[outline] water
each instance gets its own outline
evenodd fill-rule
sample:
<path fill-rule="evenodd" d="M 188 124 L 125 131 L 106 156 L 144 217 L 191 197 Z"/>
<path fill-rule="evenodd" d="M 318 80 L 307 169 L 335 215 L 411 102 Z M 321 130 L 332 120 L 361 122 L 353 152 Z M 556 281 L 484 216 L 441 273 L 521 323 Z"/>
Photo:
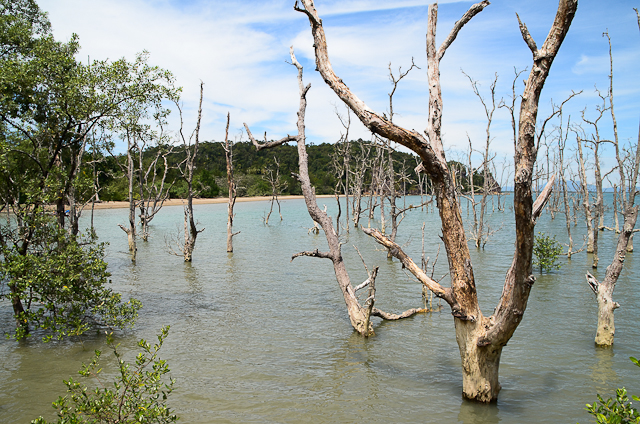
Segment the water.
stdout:
<path fill-rule="evenodd" d="M 127 210 L 96 210 L 97 231 L 102 241 L 109 241 L 108 256 L 114 289 L 144 302 L 136 328 L 118 333 L 116 338 L 128 359 L 136 353 L 139 338 L 153 340 L 163 325 L 172 325 L 160 357 L 167 359 L 177 386 L 169 401 L 184 423 L 318 422 L 537 423 L 591 422 L 583 407 L 599 393 L 611 397 L 616 387 L 626 386 L 630 393 L 640 394 L 640 372 L 627 358 L 640 355 L 638 320 L 637 253 L 628 256 L 614 296 L 621 306 L 616 312 L 616 337 L 613 349 L 595 349 L 596 303 L 583 275 L 591 269 L 588 254 L 580 253 L 552 274 L 537 277 L 523 322 L 503 351 L 500 372 L 502 388 L 497 404 L 480 405 L 461 399 L 460 359 L 449 309 L 396 322 L 375 322 L 376 336 L 365 340 L 352 331 L 330 261 L 305 257 L 289 262 L 293 252 L 325 248 L 324 236 L 307 234 L 312 224 L 301 199 L 283 201 L 283 222 L 272 215 L 269 227 L 261 222 L 268 209 L 268 202 L 237 203 L 236 208 L 234 254 L 226 254 L 226 204 L 196 205 L 194 214 L 205 231 L 199 235 L 192 264 L 186 264 L 166 248 L 170 238 L 181 235 L 182 207 L 165 207 L 153 222 L 149 243 L 140 242 L 137 265 L 129 263 L 125 234 L 116 225 L 127 221 Z M 27 423 L 36 416 L 56 417 L 51 403 L 67 389 L 61 380 L 76 377 L 82 363 L 91 360 L 94 348 L 103 350 L 104 382 L 114 377 L 113 358 L 101 335 L 92 333 L 80 339 L 44 344 L 34 338 L 23 342 L 0 340 L 0 423 Z M 367 236 L 353 229 L 345 238 L 343 252 L 354 286 L 367 278 L 353 245 L 358 245 L 369 267 L 379 265 L 376 307 L 393 313 L 421 305 L 421 286 Z M 498 229 L 483 251 L 471 250 L 481 305 L 485 315 L 490 315 L 499 298 L 505 273 L 513 256 L 513 214 L 510 210 L 491 215 L 491 226 Z M 419 261 L 422 221 L 426 221 L 426 253 L 434 259 L 438 248 L 439 217 L 419 210 L 409 213 L 399 229 L 398 241 L 415 260 Z M 600 233 L 601 265 L 595 276 L 602 278 L 617 236 L 608 231 Z M 566 239 L 562 214 L 553 219 L 545 212 L 536 230 L 557 234 L 560 242 Z M 7 301 L 0 303 L 0 329 L 13 326 Z M 436 276 L 446 274 L 446 258 L 442 250 L 436 268 Z M 582 240 L 584 223 L 574 228 L 574 240 Z M 320 199 L 329 209 L 335 216 L 334 199 Z M 468 220 L 463 200 L 463 217 Z"/>

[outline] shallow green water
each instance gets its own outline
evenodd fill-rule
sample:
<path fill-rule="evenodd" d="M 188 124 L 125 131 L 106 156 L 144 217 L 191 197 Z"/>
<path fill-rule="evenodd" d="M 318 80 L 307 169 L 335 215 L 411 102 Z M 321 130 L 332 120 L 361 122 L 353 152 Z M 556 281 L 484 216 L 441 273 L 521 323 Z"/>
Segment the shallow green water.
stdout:
<path fill-rule="evenodd" d="M 616 340 L 613 349 L 595 349 L 596 303 L 583 275 L 590 270 L 590 258 L 581 252 L 554 274 L 537 276 L 524 320 L 503 352 L 500 371 L 502 389 L 497 405 L 479 405 L 461 400 L 460 360 L 449 310 L 397 322 L 375 323 L 376 336 L 365 340 L 353 332 L 329 261 L 312 258 L 289 259 L 294 252 L 325 247 L 324 237 L 307 234 L 312 223 L 301 200 L 283 201 L 284 222 L 272 215 L 269 227 L 261 222 L 268 209 L 268 202 L 237 203 L 235 253 L 226 254 L 226 204 L 196 205 L 195 216 L 206 229 L 199 237 L 192 265 L 169 253 L 165 241 L 180 231 L 183 215 L 181 207 L 165 207 L 153 222 L 151 241 L 140 244 L 137 266 L 129 263 L 125 235 L 116 225 L 127 220 L 127 210 L 96 210 L 96 227 L 101 240 L 109 242 L 108 255 L 114 288 L 144 302 L 136 329 L 117 335 L 123 351 L 132 356 L 136 351 L 135 342 L 142 337 L 152 339 L 163 325 L 172 325 L 162 356 L 169 362 L 177 387 L 169 402 L 184 423 L 319 422 L 535 423 L 590 422 L 583 405 L 594 400 L 597 392 L 610 396 L 616 387 L 626 386 L 631 393 L 640 393 L 640 374 L 627 357 L 640 355 L 640 332 L 638 328 L 638 253 L 629 255 L 614 296 L 623 306 L 616 311 Z M 40 415 L 55 417 L 50 403 L 66 390 L 62 380 L 75 375 L 82 363 L 91 359 L 94 348 L 104 349 L 103 337 L 91 333 L 85 339 L 44 344 L 34 339 L 22 343 L 0 340 L 0 423 L 25 423 Z M 367 278 L 352 244 L 358 246 L 369 266 L 380 265 L 376 307 L 393 313 L 421 305 L 421 287 L 362 232 L 351 230 L 342 249 L 352 279 L 356 284 Z M 510 210 L 491 215 L 492 227 L 501 228 L 482 251 L 472 250 L 474 269 L 483 313 L 489 315 L 499 299 L 505 273 L 513 255 L 513 215 Z M 427 256 L 436 256 L 440 224 L 437 214 L 418 210 L 410 213 L 400 227 L 398 240 L 415 259 L 419 260 L 422 221 L 426 221 Z M 565 240 L 564 217 L 559 214 L 554 221 L 545 212 L 536 230 L 558 234 L 558 240 Z M 596 274 L 602 278 L 617 236 L 606 231 L 601 234 L 601 267 Z M 0 302 L 0 329 L 11 328 L 10 305 Z M 446 258 L 441 251 L 435 275 L 446 273 Z M 114 370 L 109 365 L 110 355 L 102 355 L 107 375 Z M 581 222 L 573 238 L 581 241 L 584 230 Z M 333 199 L 320 199 L 332 212 L 335 208 Z"/>

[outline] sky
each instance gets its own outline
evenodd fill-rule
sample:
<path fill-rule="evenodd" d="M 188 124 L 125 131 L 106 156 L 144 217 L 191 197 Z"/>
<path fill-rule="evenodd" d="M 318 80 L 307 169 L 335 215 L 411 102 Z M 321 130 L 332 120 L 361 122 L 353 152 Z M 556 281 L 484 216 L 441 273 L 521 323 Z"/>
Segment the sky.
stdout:
<path fill-rule="evenodd" d="M 294 0 L 45 0 L 38 0 L 41 9 L 48 12 L 55 38 L 63 42 L 78 34 L 81 46 L 79 61 L 127 58 L 131 62 L 143 49 L 150 53 L 149 63 L 170 70 L 183 90 L 182 101 L 186 132 L 195 127 L 200 81 L 205 82 L 201 140 L 223 141 L 227 111 L 231 114 L 230 137 L 247 140 L 241 125 L 246 121 L 255 136 L 277 139 L 296 131 L 298 92 L 295 67 L 288 63 L 290 45 L 305 70 L 305 83 L 311 83 L 306 117 L 307 139 L 309 143 L 336 142 L 344 131 L 335 112 L 346 114 L 346 108 L 322 80 L 315 68 L 311 33 L 307 17 L 293 9 Z M 374 111 L 388 113 L 390 92 L 389 65 L 397 76 L 399 67 L 406 71 L 413 59 L 417 67 L 402 80 L 394 97 L 394 123 L 420 131 L 426 127 L 428 102 L 425 44 L 428 2 L 414 0 L 316 0 L 316 6 L 326 31 L 330 58 L 336 74 Z M 484 148 L 487 121 L 484 110 L 463 71 L 478 83 L 480 94 L 490 103 L 490 85 L 497 74 L 496 103 L 511 98 L 514 71 L 532 67 L 531 53 L 520 34 L 516 12 L 541 47 L 555 16 L 558 0 L 496 0 L 464 27 L 440 63 L 443 100 L 443 138 L 448 159 L 465 160 L 470 138 L 476 151 Z M 602 103 L 595 88 L 606 94 L 609 83 L 609 56 L 607 39 L 601 35 L 606 31 L 611 35 L 614 72 L 614 104 L 621 141 L 637 141 L 640 112 L 640 33 L 635 8 L 640 8 L 640 0 L 580 0 L 576 17 L 553 66 L 541 97 L 539 121 L 550 113 L 552 103 L 559 104 L 574 92 L 583 91 L 567 103 L 563 119 L 591 131 L 582 120 L 582 112 L 589 120 L 596 117 L 598 105 Z M 490 149 L 498 162 L 511 162 L 513 155 L 512 125 L 507 110 L 499 107 L 493 115 Z M 474 3 L 469 1 L 439 1 L 437 43 L 441 44 L 455 22 Z M 350 138 L 370 139 L 370 134 L 359 122 L 351 121 Z M 612 138 L 611 118 L 607 113 L 600 122 L 602 138 Z M 610 148 L 603 154 L 603 167 L 614 166 Z M 516 81 L 516 92 L 521 94 L 527 71 Z M 171 124 L 177 130 L 176 113 Z M 474 153 L 474 162 L 479 161 L 479 153 Z"/>

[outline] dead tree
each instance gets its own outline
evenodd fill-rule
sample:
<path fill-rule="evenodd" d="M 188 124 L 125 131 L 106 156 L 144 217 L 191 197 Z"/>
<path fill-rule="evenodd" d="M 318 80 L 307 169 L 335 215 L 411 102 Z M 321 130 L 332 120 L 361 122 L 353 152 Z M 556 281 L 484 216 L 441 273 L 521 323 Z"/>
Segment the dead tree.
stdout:
<path fill-rule="evenodd" d="M 183 130 L 183 117 L 181 108 L 177 104 L 180 115 L 180 127 L 179 136 L 186 156 L 184 161 L 178 168 L 187 185 L 187 203 L 184 209 L 184 243 L 178 245 L 185 262 L 191 262 L 198 234 L 205 229 L 198 230 L 193 213 L 193 199 L 194 195 L 193 178 L 195 166 L 199 145 L 199 134 L 201 122 L 203 94 L 203 82 L 201 82 L 200 89 L 200 96 L 198 112 L 198 116 L 195 129 L 188 139 L 185 136 Z"/>
<path fill-rule="evenodd" d="M 174 182 L 167 183 L 167 178 L 170 168 L 168 161 L 168 157 L 173 153 L 174 146 L 166 142 L 166 137 L 163 130 L 163 123 L 159 122 L 160 131 L 158 135 L 153 134 L 149 134 L 149 136 L 157 139 L 155 155 L 147 165 L 144 157 L 147 150 L 147 137 L 141 137 L 137 147 L 137 156 L 138 162 L 137 167 L 139 195 L 138 205 L 140 222 L 142 229 L 141 237 L 144 242 L 148 241 L 149 233 L 149 224 L 161 209 L 165 201 L 169 198 L 169 194 Z"/>
<path fill-rule="evenodd" d="M 131 255 L 132 262 L 136 261 L 137 252 L 136 239 L 136 201 L 134 197 L 134 189 L 135 171 L 133 154 L 136 147 L 135 135 L 134 131 L 127 127 L 125 135 L 127 142 L 127 151 L 126 166 L 125 170 L 128 183 L 129 218 L 129 226 L 127 227 L 121 224 L 118 224 L 121 229 L 127 234 L 128 242 L 128 248 Z"/>
<path fill-rule="evenodd" d="M 306 149 L 305 124 L 306 96 L 311 86 L 303 83 L 303 68 L 295 58 L 293 47 L 290 48 L 291 62 L 298 69 L 298 81 L 300 100 L 297 123 L 297 135 L 293 136 L 288 135 L 280 140 L 268 142 L 260 143 L 253 137 L 246 122 L 244 125 L 248 136 L 258 150 L 275 147 L 290 141 L 297 141 L 299 164 L 299 174 L 294 175 L 300 182 L 307 209 L 312 219 L 321 226 L 325 234 L 329 249 L 329 252 L 322 252 L 317 249 L 313 251 L 306 251 L 294 254 L 292 260 L 301 256 L 306 256 L 329 259 L 332 261 L 336 278 L 342 292 L 352 326 L 356 331 L 364 336 L 373 336 L 374 332 L 371 322 L 371 316 L 377 316 L 384 319 L 399 319 L 411 316 L 422 309 L 411 309 L 399 315 L 386 313 L 374 307 L 375 299 L 375 290 L 374 286 L 377 273 L 377 268 L 372 272 L 368 272 L 368 278 L 361 284 L 354 288 L 351 283 L 341 252 L 341 243 L 331 218 L 326 212 L 320 209 L 317 203 L 314 189 L 311 185 L 308 169 L 308 159 Z M 367 297 L 362 304 L 358 298 L 357 292 L 368 287 Z"/>
<path fill-rule="evenodd" d="M 366 176 L 371 167 L 371 144 L 363 142 L 358 143 L 359 149 L 358 154 L 353 157 L 352 165 L 349 170 L 352 178 L 350 178 L 353 203 L 352 212 L 352 217 L 355 228 L 358 228 L 361 215 L 363 211 L 362 208 L 362 197 L 365 190 L 365 182 Z"/>
<path fill-rule="evenodd" d="M 273 210 L 274 202 L 278 204 L 278 210 L 281 222 L 283 219 L 281 212 L 281 206 L 278 197 L 281 193 L 287 186 L 287 182 L 281 180 L 280 175 L 280 164 L 274 155 L 275 171 L 269 167 L 266 168 L 267 174 L 262 178 L 268 182 L 271 187 L 272 192 L 269 212 L 264 220 L 267 226 Z"/>
<path fill-rule="evenodd" d="M 619 178 L 622 213 L 624 220 L 622 230 L 619 235 L 612 263 L 607 267 L 604 280 L 600 282 L 590 273 L 586 274 L 587 281 L 596 296 L 598 307 L 598 321 L 595 341 L 596 345 L 609 346 L 613 344 L 615 331 L 614 318 L 614 310 L 621 306 L 612 300 L 613 293 L 619 276 L 622 271 L 629 242 L 633 234 L 637 219 L 639 206 L 634 204 L 637 191 L 638 176 L 640 168 L 640 127 L 638 133 L 638 140 L 636 146 L 631 146 L 626 155 L 622 146 L 619 141 L 617 123 L 614 110 L 613 81 L 613 59 L 609 34 L 605 32 L 609 45 L 610 67 L 608 101 L 613 123 L 614 145 L 616 156 Z M 638 14 L 638 24 L 640 30 L 640 14 Z"/>
<path fill-rule="evenodd" d="M 228 112 L 225 134 L 225 140 L 223 146 L 225 153 L 228 188 L 228 211 L 227 234 L 227 252 L 229 253 L 233 252 L 233 237 L 241 232 L 233 233 L 234 208 L 237 195 L 237 189 L 233 174 L 233 142 L 230 141 L 228 135 L 230 118 L 230 114 Z"/>
<path fill-rule="evenodd" d="M 463 72 L 470 82 L 474 93 L 479 99 L 483 107 L 487 121 L 485 132 L 486 134 L 485 145 L 482 152 L 483 156 L 482 168 L 483 182 L 481 197 L 479 204 L 480 208 L 479 217 L 476 211 L 476 205 L 474 184 L 473 177 L 475 173 L 471 166 L 472 145 L 471 140 L 468 136 L 469 142 L 469 180 L 471 191 L 471 196 L 467 198 L 471 203 L 473 209 L 474 219 L 474 227 L 471 233 L 471 237 L 475 244 L 476 248 L 484 247 L 488 240 L 489 236 L 493 233 L 485 218 L 488 197 L 495 189 L 494 185 L 490 183 L 495 182 L 490 172 L 490 166 L 495 156 L 490 158 L 491 126 L 496 106 L 495 92 L 498 78 L 497 73 L 490 87 L 490 103 L 486 102 L 482 95 L 480 94 L 477 81 L 473 80 L 469 75 Z"/>
<path fill-rule="evenodd" d="M 584 248 L 574 251 L 574 243 L 571 230 L 571 210 L 568 197 L 568 188 L 565 173 L 564 153 L 567 145 L 567 141 L 569 132 L 568 129 L 570 126 L 570 117 L 566 127 L 563 127 L 562 114 L 560 112 L 560 123 L 558 127 L 557 144 L 557 149 L 558 153 L 557 160 L 557 167 L 559 179 L 559 183 L 562 195 L 567 234 L 569 242 L 568 243 L 567 255 L 568 259 L 571 259 L 572 255 L 583 250 Z"/>
<path fill-rule="evenodd" d="M 580 188 L 582 199 L 582 206 L 584 211 L 587 230 L 587 253 L 593 253 L 594 249 L 594 234 L 593 213 L 593 208 L 591 204 L 586 171 L 585 159 L 583 151 L 583 139 L 580 135 L 576 133 L 577 156 L 578 162 L 578 172 L 580 184 Z"/>
<path fill-rule="evenodd" d="M 364 230 L 387 248 L 425 285 L 450 305 L 454 319 L 463 368 L 463 393 L 465 397 L 484 402 L 496 400 L 499 391 L 498 370 L 501 352 L 522 319 L 530 291 L 535 278 L 532 274 L 532 255 L 535 223 L 549 197 L 553 181 L 548 184 L 534 203 L 532 196 L 532 175 L 536 157 L 536 125 L 539 97 L 553 61 L 573 19 L 577 6 L 577 0 L 560 0 L 555 20 L 542 47 L 538 48 L 525 25 L 520 22 L 521 33 L 533 55 L 533 65 L 522 96 L 515 160 L 514 207 L 516 226 L 516 244 L 513 262 L 506 276 L 502 296 L 493 316 L 485 318 L 480 311 L 470 254 L 459 206 L 454 179 L 448 168 L 441 137 L 442 105 L 439 72 L 439 64 L 447 49 L 465 24 L 488 5 L 488 0 L 473 5 L 456 24 L 438 50 L 435 43 L 438 4 L 430 5 L 427 38 L 427 50 L 429 90 L 429 118 L 425 134 L 400 127 L 374 111 L 358 98 L 334 72 L 329 60 L 324 29 L 312 0 L 301 0 L 302 8 L 296 3 L 294 8 L 308 17 L 312 30 L 317 68 L 324 80 L 351 109 L 367 128 L 380 136 L 396 142 L 412 150 L 422 158 L 422 171 L 428 173 L 434 187 L 442 225 L 442 238 L 447 253 L 452 286 L 446 289 L 425 274 L 402 250 L 397 244 L 391 242 L 377 230 Z"/>
<path fill-rule="evenodd" d="M 611 169 L 606 175 L 602 175 L 600 160 L 600 146 L 608 140 L 602 140 L 600 136 L 599 123 L 605 112 L 610 109 L 606 105 L 607 97 L 602 95 L 599 90 L 595 90 L 602 101 L 602 105 L 596 106 L 596 117 L 591 119 L 587 118 L 585 109 L 582 112 L 582 120 L 593 129 L 590 138 L 582 131 L 583 137 L 580 141 L 588 144 L 593 153 L 595 193 L 595 200 L 592 206 L 593 222 L 590 226 L 591 234 L 587 235 L 592 242 L 592 248 L 593 258 L 592 267 L 597 268 L 599 260 L 598 253 L 598 243 L 599 231 L 604 230 L 604 207 L 603 180 L 607 175 L 615 170 L 615 168 Z"/>
<path fill-rule="evenodd" d="M 347 108 L 346 118 L 339 114 L 336 107 L 336 113 L 345 131 L 345 133 L 341 135 L 341 146 L 337 145 L 336 144 L 336 149 L 341 147 L 342 155 L 342 168 L 344 171 L 344 176 L 345 180 L 343 184 L 343 192 L 345 197 L 346 211 L 345 221 L 346 223 L 346 231 L 349 232 L 350 210 L 349 192 L 350 188 L 350 182 L 349 182 L 351 162 L 351 144 L 349 140 L 349 133 L 351 122 L 351 114 L 350 109 Z"/>
<path fill-rule="evenodd" d="M 419 207 L 411 205 L 408 207 L 399 208 L 397 204 L 396 175 L 393 154 L 395 151 L 391 145 L 391 140 L 385 140 L 384 145 L 386 150 L 388 162 L 386 166 L 387 174 L 385 180 L 387 181 L 389 208 L 391 228 L 390 240 L 395 242 L 397 236 L 398 228 L 404 217 L 407 211 Z M 393 111 L 393 97 L 401 80 L 407 76 L 412 69 L 420 69 L 414 62 L 412 57 L 412 64 L 407 70 L 403 72 L 401 67 L 398 68 L 398 73 L 397 77 L 393 74 L 391 63 L 389 63 L 389 78 L 393 86 L 392 91 L 388 94 L 389 100 L 389 122 L 393 122 L 393 118 L 395 114 Z M 390 250 L 387 257 L 392 258 Z M 403 193 L 403 198 L 405 197 L 406 193 Z"/>

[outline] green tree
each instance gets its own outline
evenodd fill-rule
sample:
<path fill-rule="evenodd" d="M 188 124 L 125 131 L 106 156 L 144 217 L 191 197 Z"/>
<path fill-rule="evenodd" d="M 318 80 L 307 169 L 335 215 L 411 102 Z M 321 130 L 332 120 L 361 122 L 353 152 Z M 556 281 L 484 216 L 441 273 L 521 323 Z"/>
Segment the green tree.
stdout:
<path fill-rule="evenodd" d="M 85 377 L 94 377 L 101 387 L 91 390 L 71 378 L 66 382 L 68 395 L 60 398 L 52 404 L 58 411 L 57 424 L 86 423 L 120 424 L 129 423 L 173 423 L 179 419 L 166 404 L 167 400 L 173 389 L 174 380 L 165 381 L 165 376 L 170 370 L 166 361 L 159 358 L 158 354 L 169 331 L 169 326 L 163 328 L 158 337 L 158 343 L 152 346 L 143 339 L 137 344 L 142 350 L 137 356 L 134 364 L 130 364 L 123 360 L 111 335 L 107 335 L 107 344 L 111 347 L 118 362 L 119 372 L 117 380 L 111 384 L 104 384 L 100 378 L 101 369 L 98 364 L 101 354 L 99 350 L 95 350 L 95 357 L 89 365 L 84 365 L 79 374 Z M 48 424 L 44 418 L 40 417 L 31 424 Z"/>
<path fill-rule="evenodd" d="M 533 265 L 539 267 L 541 274 L 543 271 L 548 272 L 558 269 L 562 266 L 558 261 L 558 257 L 563 251 L 561 245 L 557 242 L 555 234 L 552 238 L 540 232 L 538 234 L 535 238 L 533 251 L 534 257 Z"/>
<path fill-rule="evenodd" d="M 168 71 L 147 65 L 147 53 L 140 54 L 135 61 L 95 61 L 85 66 L 74 58 L 80 46 L 75 35 L 66 43 L 56 41 L 51 34 L 47 17 L 33 0 L 0 0 L 0 115 L 0 210 L 10 209 L 13 219 L 0 225 L 0 244 L 3 280 L 8 284 L 2 286 L 1 296 L 10 298 L 18 326 L 16 337 L 24 337 L 31 325 L 48 329 L 58 336 L 80 334 L 91 321 L 119 326 L 120 322 L 132 323 L 139 303 L 120 304 L 118 295 L 105 290 L 106 270 L 80 275 L 77 270 L 91 270 L 103 263 L 101 249 L 93 237 L 80 237 L 78 224 L 82 208 L 77 206 L 92 196 L 92 172 L 83 172 L 85 149 L 95 130 L 101 128 L 108 131 L 132 116 L 150 116 L 145 110 L 153 108 L 156 113 L 165 113 L 159 106 L 165 98 L 177 96 L 179 90 L 173 87 L 173 77 Z M 57 284 L 67 280 L 76 282 L 59 286 L 78 288 L 80 297 L 67 298 L 56 292 Z M 98 311 L 90 301 L 81 299 L 101 299 L 95 304 L 110 305 L 110 312 Z M 123 315 L 104 320 L 106 312 Z M 72 255 L 74 261 L 64 262 L 64 255 Z M 55 267 L 55 273 L 49 276 L 44 270 Z M 54 208 L 55 222 L 50 219 L 51 204 Z"/>
<path fill-rule="evenodd" d="M 24 244 L 19 240 L 12 240 L 18 233 L 2 228 L 0 235 L 0 254 L 3 259 L 0 263 L 0 280 L 7 281 L 8 291 L 0 290 L 0 299 L 9 298 L 14 305 L 14 312 L 17 325 L 12 337 L 19 339 L 26 337 L 32 329 L 45 329 L 43 337 L 45 341 L 66 336 L 81 335 L 93 325 L 123 328 L 134 324 L 141 303 L 134 299 L 122 303 L 121 295 L 108 288 L 108 279 L 107 264 L 104 260 L 104 244 L 98 244 L 92 234 L 81 237 L 72 236 L 62 229 L 47 214 L 34 214 L 24 226 L 31 232 L 26 250 L 20 250 Z"/>

